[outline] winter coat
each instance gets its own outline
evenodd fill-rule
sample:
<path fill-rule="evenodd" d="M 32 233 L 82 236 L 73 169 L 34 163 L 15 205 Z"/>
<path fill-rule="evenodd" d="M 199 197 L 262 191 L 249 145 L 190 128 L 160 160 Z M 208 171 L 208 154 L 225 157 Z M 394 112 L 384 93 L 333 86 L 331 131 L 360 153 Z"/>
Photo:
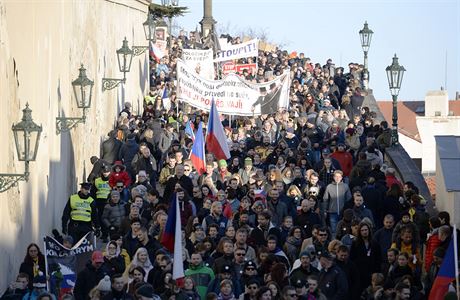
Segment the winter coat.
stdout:
<path fill-rule="evenodd" d="M 276 203 L 272 203 L 274 202 L 270 200 L 268 201 L 267 202 L 267 206 L 268 210 L 272 213 L 271 222 L 276 226 L 277 226 L 281 225 L 284 218 L 284 217 L 288 215 L 287 205 L 279 200 L 278 199 Z"/>
<path fill-rule="evenodd" d="M 353 156 L 348 152 L 344 151 L 340 152 L 341 151 L 335 151 L 335 152 L 331 154 L 331 157 L 337 160 L 339 163 L 344 174 L 344 176 L 348 177 L 353 167 Z"/>
<path fill-rule="evenodd" d="M 425 269 L 427 273 L 430 271 L 430 268 L 433 261 L 433 254 L 436 248 L 441 244 L 441 240 L 439 238 L 438 231 L 436 228 L 428 239 L 426 243 L 425 256 Z"/>
<path fill-rule="evenodd" d="M 119 160 L 119 153 L 120 149 L 123 144 L 122 142 L 118 140 L 114 137 L 110 137 L 110 138 L 103 142 L 101 146 L 101 159 L 106 160 L 109 164 L 113 164 L 115 161 Z"/>
<path fill-rule="evenodd" d="M 97 270 L 89 261 L 86 266 L 82 271 L 78 273 L 74 289 L 74 294 L 75 300 L 82 300 L 89 299 L 89 293 L 99 282 L 105 275 L 109 275 L 104 264 Z"/>
<path fill-rule="evenodd" d="M 342 182 L 337 183 L 333 182 L 327 186 L 323 198 L 323 206 L 322 208 L 323 212 L 334 213 L 340 214 L 341 211 L 345 203 L 350 200 L 352 196 L 349 188 L 347 184 Z"/>
<path fill-rule="evenodd" d="M 381 265 L 381 259 L 380 248 L 378 244 L 374 241 L 370 241 L 367 248 L 362 240 L 356 239 L 352 244 L 350 251 L 350 260 L 355 263 L 359 272 L 361 280 L 360 281 L 360 289 L 359 294 L 366 288 L 370 285 L 371 281 L 371 277 L 372 273 L 379 272 Z"/>
<path fill-rule="evenodd" d="M 375 224 L 373 216 L 371 211 L 363 206 L 358 207 L 354 206 L 352 209 L 354 218 L 359 219 L 357 220 L 362 220 L 365 218 L 369 218 L 372 222 L 375 227 Z"/>
<path fill-rule="evenodd" d="M 381 229 L 377 230 L 373 236 L 373 240 L 380 246 L 380 250 L 382 261 L 387 261 L 387 250 L 391 248 L 392 240 L 393 228 L 389 229 L 382 227 Z"/>
<path fill-rule="evenodd" d="M 122 204 L 118 203 L 116 204 L 112 203 L 108 203 L 104 208 L 104 210 L 102 216 L 102 221 L 103 225 L 107 228 L 109 228 L 113 226 L 119 229 L 123 220 L 125 217 L 125 212 L 126 214 L 125 208 Z"/>
<path fill-rule="evenodd" d="M 128 140 L 120 147 L 119 157 L 126 166 L 128 166 L 128 171 L 132 171 L 131 164 L 131 163 L 134 157 L 139 151 L 139 146 L 136 142 L 135 139 L 130 139 L 132 140 Z"/>
<path fill-rule="evenodd" d="M 328 269 L 322 269 L 319 275 L 319 279 L 318 284 L 319 290 L 330 300 L 345 300 L 348 290 L 348 284 L 346 276 L 344 272 L 337 266 L 334 265 Z"/>

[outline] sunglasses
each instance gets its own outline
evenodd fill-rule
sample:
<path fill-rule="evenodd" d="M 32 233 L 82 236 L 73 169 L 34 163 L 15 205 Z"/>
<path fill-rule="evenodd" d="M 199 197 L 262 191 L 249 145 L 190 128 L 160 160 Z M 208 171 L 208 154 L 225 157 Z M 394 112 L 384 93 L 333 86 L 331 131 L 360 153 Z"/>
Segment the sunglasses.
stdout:
<path fill-rule="evenodd" d="M 251 271 L 251 270 L 255 270 L 255 268 L 253 267 L 250 267 L 246 268 L 246 270 Z"/>
<path fill-rule="evenodd" d="M 245 253 L 237 253 L 234 255 L 239 256 L 245 256 Z"/>
<path fill-rule="evenodd" d="M 327 236 L 327 234 L 318 234 L 318 236 Z"/>
<path fill-rule="evenodd" d="M 296 294 L 287 294 L 288 297 L 293 297 L 297 298 L 299 296 Z"/>
<path fill-rule="evenodd" d="M 249 286 L 248 289 L 252 290 L 256 290 L 259 288 L 256 286 Z"/>

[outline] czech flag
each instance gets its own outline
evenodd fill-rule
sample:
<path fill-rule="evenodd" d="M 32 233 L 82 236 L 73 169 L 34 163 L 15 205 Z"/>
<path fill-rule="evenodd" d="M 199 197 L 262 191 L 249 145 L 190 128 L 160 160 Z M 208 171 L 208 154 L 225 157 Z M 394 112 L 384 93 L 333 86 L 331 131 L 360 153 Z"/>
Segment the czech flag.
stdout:
<path fill-rule="evenodd" d="M 173 267 L 172 278 L 176 280 L 183 279 L 184 275 L 183 260 L 182 256 L 183 248 L 182 241 L 181 222 L 179 202 L 178 198 L 175 192 L 168 211 L 168 216 L 167 221 L 164 232 L 162 236 L 161 243 L 170 253 L 173 253 Z"/>
<path fill-rule="evenodd" d="M 194 126 L 193 123 L 192 124 L 190 120 L 186 123 L 185 130 L 185 134 L 192 139 L 193 142 L 195 142 Z"/>
<path fill-rule="evenodd" d="M 156 46 L 154 42 L 150 41 L 149 44 L 150 47 L 149 52 L 150 56 L 152 56 L 158 64 L 161 61 L 159 60 L 165 56 L 163 52 Z"/>
<path fill-rule="evenodd" d="M 454 228 L 453 233 L 453 237 L 450 242 L 439 271 L 436 277 L 430 292 L 429 296 L 429 300 L 442 300 L 447 292 L 450 284 L 454 281 L 456 277 L 457 259 L 456 255 L 457 251 L 456 242 L 456 228 Z"/>
<path fill-rule="evenodd" d="M 194 167 L 200 175 L 206 172 L 205 150 L 204 140 L 203 135 L 202 122 L 200 122 L 198 129 L 196 133 L 196 137 L 193 144 L 190 156 L 190 158 Z"/>
<path fill-rule="evenodd" d="M 207 148 L 209 152 L 213 153 L 217 160 L 223 159 L 226 160 L 230 158 L 230 153 L 226 139 L 223 127 L 221 122 L 219 116 L 215 103 L 214 98 L 212 101 L 208 124 L 206 142 Z"/>

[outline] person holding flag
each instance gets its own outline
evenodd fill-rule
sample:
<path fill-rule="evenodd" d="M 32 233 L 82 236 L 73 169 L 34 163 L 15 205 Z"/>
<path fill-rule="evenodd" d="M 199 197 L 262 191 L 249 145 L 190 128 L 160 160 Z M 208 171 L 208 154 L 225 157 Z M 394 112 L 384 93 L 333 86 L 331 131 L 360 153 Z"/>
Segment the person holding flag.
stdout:
<path fill-rule="evenodd" d="M 183 257 L 183 252 L 181 224 L 181 216 L 180 212 L 179 199 L 176 192 L 172 197 L 170 206 L 168 212 L 168 217 L 164 232 L 162 236 L 161 243 L 170 253 L 173 253 L 173 262 L 172 279 L 175 280 L 178 286 L 182 286 L 182 283 L 185 276 L 184 274 Z"/>
<path fill-rule="evenodd" d="M 203 135 L 202 122 L 200 122 L 196 134 L 196 138 L 193 144 L 190 157 L 193 166 L 200 175 L 201 175 L 206 172 L 205 148 Z"/>
<path fill-rule="evenodd" d="M 217 160 L 221 160 L 222 159 L 226 160 L 230 158 L 230 153 L 227 142 L 227 139 L 221 122 L 219 116 L 214 99 L 212 99 L 211 108 L 209 116 L 208 126 L 207 131 L 206 142 L 207 148 L 210 153 L 214 154 Z"/>
<path fill-rule="evenodd" d="M 451 239 L 438 273 L 435 279 L 429 295 L 429 300 L 442 300 L 449 290 L 449 288 L 452 283 L 458 276 L 458 260 L 457 237 L 457 232 L 456 227 L 454 224 L 453 234 L 453 238 Z M 459 287 L 458 283 L 456 287 L 457 291 L 457 295 L 459 295 Z"/>

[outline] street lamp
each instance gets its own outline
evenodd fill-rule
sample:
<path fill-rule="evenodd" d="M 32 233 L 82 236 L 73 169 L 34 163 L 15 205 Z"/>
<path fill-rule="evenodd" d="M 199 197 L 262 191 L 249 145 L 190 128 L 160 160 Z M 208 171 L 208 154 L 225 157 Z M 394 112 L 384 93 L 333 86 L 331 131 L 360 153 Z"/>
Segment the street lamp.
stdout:
<path fill-rule="evenodd" d="M 147 41 L 155 42 L 156 40 L 156 24 L 155 19 L 152 14 L 151 15 L 148 11 L 147 19 L 143 24 L 145 36 Z"/>
<path fill-rule="evenodd" d="M 112 89 L 116 87 L 121 83 L 126 83 L 126 73 L 130 71 L 132 59 L 134 52 L 129 48 L 127 38 L 126 40 L 126 36 L 123 41 L 122 47 L 116 51 L 117 55 L 118 63 L 120 72 L 124 73 L 123 78 L 124 79 L 104 78 L 102 80 L 102 87 L 103 91 Z"/>
<path fill-rule="evenodd" d="M 86 111 L 91 105 L 92 93 L 92 89 L 95 83 L 86 76 L 86 70 L 82 63 L 81 65 L 78 78 L 72 81 L 72 85 L 75 99 L 77 103 L 77 108 L 83 109 L 83 113 L 82 117 L 56 117 L 56 133 L 59 134 L 63 132 L 67 132 L 71 129 L 75 127 L 80 123 L 85 123 L 86 119 Z"/>
<path fill-rule="evenodd" d="M 392 126 L 391 145 L 395 146 L 399 144 L 398 133 L 398 123 L 397 125 L 398 120 L 397 109 L 397 99 L 401 85 L 404 73 L 407 70 L 401 65 L 399 65 L 398 58 L 395 53 L 392 64 L 386 68 L 387 77 L 390 91 L 392 96 L 393 104 L 393 112 L 392 119 L 393 123 Z"/>
<path fill-rule="evenodd" d="M 9 173 L 0 174 L 0 192 L 4 192 L 14 186 L 19 181 L 28 181 L 29 177 L 29 161 L 35 161 L 37 155 L 40 136 L 42 131 L 42 127 L 33 122 L 31 111 L 27 102 L 25 109 L 23 109 L 23 114 L 22 121 L 12 126 L 18 158 L 19 161 L 25 161 L 25 170 L 23 174 L 7 174 Z"/>
<path fill-rule="evenodd" d="M 147 20 L 143 23 L 144 31 L 146 39 L 150 42 L 151 42 L 155 43 L 156 39 L 156 23 L 154 18 L 153 15 L 148 12 Z M 149 46 L 132 46 L 133 54 L 133 56 L 137 56 L 142 54 L 147 50 L 149 49 Z"/>
<path fill-rule="evenodd" d="M 374 32 L 370 29 L 369 29 L 367 21 L 366 21 L 363 28 L 359 32 L 360 37 L 361 41 L 361 45 L 364 53 L 364 61 L 363 80 L 364 88 L 367 90 L 369 87 L 369 81 L 368 60 L 368 53 L 370 46 L 373 33 Z"/>

